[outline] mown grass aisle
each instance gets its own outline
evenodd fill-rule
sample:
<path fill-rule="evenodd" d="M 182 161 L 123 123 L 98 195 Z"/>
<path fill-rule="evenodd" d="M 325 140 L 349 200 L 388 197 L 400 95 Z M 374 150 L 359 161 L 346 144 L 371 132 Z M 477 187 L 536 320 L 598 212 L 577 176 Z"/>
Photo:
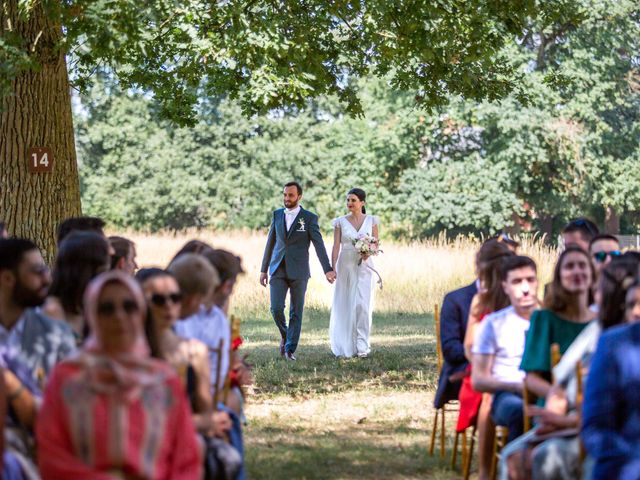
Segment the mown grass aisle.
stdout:
<path fill-rule="evenodd" d="M 451 478 L 455 475 L 426 454 L 431 417 L 430 405 L 436 380 L 435 371 L 436 354 L 433 339 L 433 320 L 431 316 L 411 314 L 374 314 L 372 354 L 369 358 L 335 360 L 328 346 L 328 310 L 314 309 L 306 312 L 297 362 L 286 362 L 278 357 L 275 327 L 269 317 L 245 319 L 242 326 L 247 342 L 244 348 L 255 365 L 255 388 L 246 411 L 249 422 L 246 431 L 247 463 L 250 477 L 258 479 L 308 479 Z"/>

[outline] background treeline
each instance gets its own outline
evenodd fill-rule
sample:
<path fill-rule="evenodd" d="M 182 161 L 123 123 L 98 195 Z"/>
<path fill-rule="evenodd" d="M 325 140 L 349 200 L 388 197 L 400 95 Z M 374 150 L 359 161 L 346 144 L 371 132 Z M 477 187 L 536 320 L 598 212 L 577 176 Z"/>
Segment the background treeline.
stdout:
<path fill-rule="evenodd" d="M 492 233 L 507 228 L 552 232 L 573 216 L 589 214 L 613 232 L 636 233 L 640 226 L 640 14 L 634 1 L 592 1 L 579 28 L 568 25 L 550 33 L 531 31 L 502 52 L 525 75 L 526 87 L 500 103 L 466 102 L 455 98 L 441 111 L 428 112 L 417 110 L 413 94 L 392 89 L 385 80 L 369 79 L 360 84 L 365 117 L 354 118 L 344 115 L 336 98 L 326 97 L 309 102 L 307 108 L 271 111 L 270 115 L 247 118 L 233 99 L 201 97 L 198 120 L 192 127 L 179 128 L 161 119 L 146 92 L 118 91 L 106 74 L 89 95 L 76 98 L 75 120 L 84 213 L 102 216 L 113 226 L 146 230 L 210 227 L 226 229 L 266 227 L 271 208 L 279 206 L 282 182 L 295 178 L 306 186 L 304 205 L 317 212 L 328 229 L 329 219 L 343 213 L 343 195 L 354 185 L 368 190 L 370 210 L 382 216 L 388 230 L 416 239 L 446 230 L 450 233 Z"/>

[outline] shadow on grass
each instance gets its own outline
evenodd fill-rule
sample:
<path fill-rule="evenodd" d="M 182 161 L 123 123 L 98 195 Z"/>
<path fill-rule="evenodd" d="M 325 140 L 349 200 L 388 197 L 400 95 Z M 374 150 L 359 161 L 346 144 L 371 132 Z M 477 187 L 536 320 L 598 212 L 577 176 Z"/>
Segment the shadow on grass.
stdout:
<path fill-rule="evenodd" d="M 252 438 L 250 447 L 252 454 L 247 457 L 247 466 L 252 478 L 269 479 L 279 479 L 285 477 L 300 479 L 346 479 L 415 478 L 448 479 L 457 478 L 457 473 L 447 469 L 447 464 L 436 457 L 429 456 L 426 450 L 427 440 L 425 431 L 400 427 L 396 428 L 384 426 L 364 429 L 357 425 L 352 429 L 344 429 L 323 433 L 320 442 L 315 433 L 263 425 L 259 425 L 260 433 Z M 248 436 L 253 433 L 249 429 Z"/>
<path fill-rule="evenodd" d="M 242 349 L 250 355 L 249 359 L 255 366 L 254 372 L 256 394 L 275 394 L 304 395 L 367 388 L 371 388 L 372 383 L 379 387 L 398 389 L 414 388 L 433 389 L 437 380 L 435 339 L 432 316 L 422 315 L 401 315 L 385 313 L 374 315 L 371 341 L 372 353 L 368 358 L 336 359 L 331 352 L 328 337 L 329 310 L 307 309 L 305 313 L 301 338 L 297 352 L 298 362 L 286 362 L 278 356 L 279 333 L 270 317 L 247 316 L 243 318 L 242 329 L 246 342 Z"/>
<path fill-rule="evenodd" d="M 457 473 L 447 469 L 447 463 L 428 455 L 431 392 L 435 390 L 437 378 L 437 366 L 434 325 L 432 315 L 374 313 L 371 343 L 373 353 L 366 359 L 336 359 L 331 352 L 328 337 L 329 311 L 325 309 L 306 309 L 296 362 L 285 362 L 278 354 L 279 335 L 266 307 L 264 311 L 242 313 L 243 352 L 250 354 L 249 361 L 254 362 L 255 391 L 250 401 L 262 414 L 251 417 L 246 430 L 247 466 L 251 478 L 266 479 L 377 479 L 381 478 L 404 479 L 415 478 L 448 479 L 459 477 Z M 361 425 L 358 419 L 364 408 L 369 418 Z M 314 405 L 304 409 L 310 399 L 318 400 Z M 287 403 L 282 396 L 294 400 Z"/>

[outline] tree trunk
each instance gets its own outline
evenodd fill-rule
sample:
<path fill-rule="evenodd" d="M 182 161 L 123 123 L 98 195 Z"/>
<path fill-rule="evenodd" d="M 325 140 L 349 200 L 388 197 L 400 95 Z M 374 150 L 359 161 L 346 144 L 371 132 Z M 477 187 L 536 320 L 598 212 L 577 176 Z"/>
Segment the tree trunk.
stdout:
<path fill-rule="evenodd" d="M 546 243 L 553 243 L 552 232 L 553 234 L 553 224 L 554 216 L 546 214 L 542 214 L 539 221 L 540 223 L 540 229 L 541 233 L 545 236 Z"/>
<path fill-rule="evenodd" d="M 3 32 L 12 29 L 25 40 L 28 47 L 41 66 L 39 71 L 27 71 L 20 74 L 13 82 L 13 94 L 0 99 L 0 158 L 2 162 L 0 172 L 0 217 L 6 221 L 10 235 L 28 238 L 36 242 L 41 248 L 46 259 L 51 262 L 56 252 L 55 231 L 60 221 L 67 217 L 81 215 L 80 196 L 71 107 L 70 88 L 64 52 L 55 48 L 62 35 L 61 26 L 46 16 L 40 2 L 34 2 L 34 8 L 26 22 L 18 19 L 17 0 L 3 2 L 4 10 L 0 9 L 0 24 Z M 27 151 L 33 147 L 47 147 L 51 149 L 54 159 L 52 172 L 44 173 L 29 173 Z"/>
<path fill-rule="evenodd" d="M 605 223 L 604 225 L 605 233 L 617 235 L 620 231 L 620 217 L 617 212 L 613 207 L 605 207 Z"/>

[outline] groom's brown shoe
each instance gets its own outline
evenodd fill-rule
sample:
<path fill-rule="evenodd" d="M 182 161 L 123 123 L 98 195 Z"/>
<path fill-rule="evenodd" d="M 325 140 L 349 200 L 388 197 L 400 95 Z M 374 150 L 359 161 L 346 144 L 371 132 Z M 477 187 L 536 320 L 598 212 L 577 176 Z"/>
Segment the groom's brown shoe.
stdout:
<path fill-rule="evenodd" d="M 281 340 L 279 348 L 280 356 L 283 357 L 285 356 L 285 338 L 281 338 Z"/>
<path fill-rule="evenodd" d="M 296 361 L 296 358 L 292 352 L 286 352 L 285 358 L 290 361 Z"/>

